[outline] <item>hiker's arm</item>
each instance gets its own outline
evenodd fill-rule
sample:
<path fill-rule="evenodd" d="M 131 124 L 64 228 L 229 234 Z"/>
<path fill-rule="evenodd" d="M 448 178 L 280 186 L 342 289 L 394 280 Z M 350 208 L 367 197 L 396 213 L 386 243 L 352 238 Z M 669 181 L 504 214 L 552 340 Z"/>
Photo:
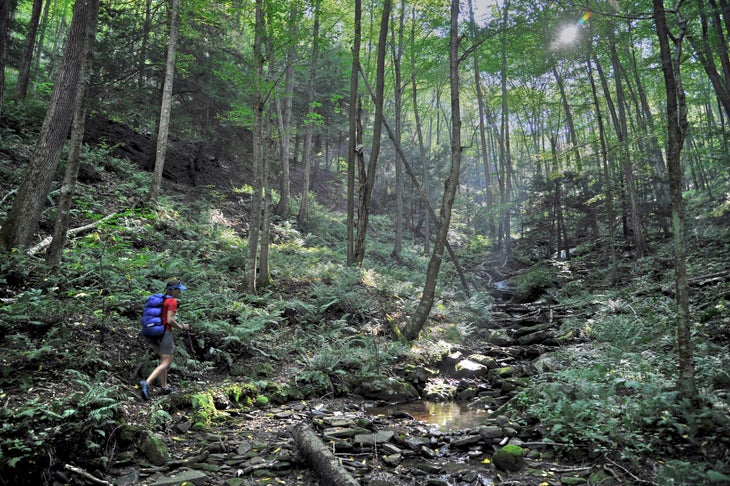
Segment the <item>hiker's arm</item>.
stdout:
<path fill-rule="evenodd" d="M 169 310 L 167 316 L 167 323 L 176 328 L 181 330 L 189 328 L 189 324 L 182 324 L 178 323 L 175 319 L 175 311 Z"/>

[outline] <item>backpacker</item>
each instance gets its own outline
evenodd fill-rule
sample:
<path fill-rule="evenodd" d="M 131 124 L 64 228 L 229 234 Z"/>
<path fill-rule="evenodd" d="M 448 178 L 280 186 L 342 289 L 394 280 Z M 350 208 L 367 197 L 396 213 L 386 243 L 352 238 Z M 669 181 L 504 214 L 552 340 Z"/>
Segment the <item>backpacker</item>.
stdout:
<path fill-rule="evenodd" d="M 164 294 L 153 294 L 148 297 L 145 303 L 143 313 L 141 320 L 142 325 L 141 330 L 142 334 L 147 337 L 156 338 L 160 337 L 164 334 L 165 328 L 161 320 L 163 303 L 166 297 Z"/>

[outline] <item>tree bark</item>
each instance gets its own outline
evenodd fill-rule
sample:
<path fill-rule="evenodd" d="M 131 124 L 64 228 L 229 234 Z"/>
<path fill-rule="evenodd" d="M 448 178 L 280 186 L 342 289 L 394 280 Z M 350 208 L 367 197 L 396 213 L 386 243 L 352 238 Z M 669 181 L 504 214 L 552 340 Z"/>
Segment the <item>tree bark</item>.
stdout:
<path fill-rule="evenodd" d="M 575 155 L 576 163 L 576 167 L 579 172 L 582 171 L 582 165 L 578 141 L 573 117 L 573 113 L 571 108 L 565 91 L 564 82 L 562 77 L 557 70 L 555 63 L 554 62 L 550 64 L 552 72 L 557 84 L 562 104 L 566 114 L 566 123 L 567 123 L 573 152 Z"/>
<path fill-rule="evenodd" d="M 58 268 L 66 241 L 66 236 L 69 224 L 71 207 L 81 161 L 80 156 L 83 140 L 86 115 L 86 102 L 90 81 L 94 46 L 99 7 L 99 0 L 90 0 L 90 8 L 87 38 L 85 49 L 85 58 L 82 68 L 81 80 L 76 97 L 70 144 L 65 173 L 56 212 L 56 220 L 54 225 L 53 238 L 46 257 L 47 264 L 52 268 Z"/>
<path fill-rule="evenodd" d="M 459 94 L 460 79 L 459 72 L 459 38 L 458 31 L 459 9 L 459 0 L 452 0 L 450 10 L 450 40 L 449 47 L 450 63 L 451 111 L 452 115 L 451 134 L 451 165 L 449 175 L 446 181 L 443 195 L 437 236 L 429 263 L 423 292 L 416 311 L 403 330 L 403 337 L 408 340 L 414 340 L 423 328 L 433 305 L 437 281 L 450 226 L 451 212 L 458 186 L 462 152 L 461 141 L 461 120 Z"/>
<path fill-rule="evenodd" d="M 62 149 L 68 134 L 85 54 L 86 33 L 91 5 L 88 0 L 77 0 L 74 6 L 72 22 L 69 30 L 63 60 L 53 90 L 50 103 L 35 147 L 30 157 L 29 164 L 13 205 L 9 212 L 0 232 L 0 248 L 7 250 L 14 248 L 25 248 L 29 246 L 36 230 L 49 191 Z"/>
<path fill-rule="evenodd" d="M 298 447 L 302 454 L 310 464 L 320 480 L 320 485 L 325 486 L 358 486 L 359 482 L 354 479 L 341 464 L 319 437 L 306 424 L 299 424 L 292 429 L 292 434 Z"/>
<path fill-rule="evenodd" d="M 26 97 L 29 86 L 33 55 L 42 9 L 42 0 L 33 0 L 33 4 L 24 49 L 18 71 L 18 76 L 15 93 L 15 98 L 21 100 Z"/>
<path fill-rule="evenodd" d="M 161 105 L 161 109 L 156 152 L 156 158 L 153 179 L 150 189 L 148 199 L 151 204 L 155 204 L 160 192 L 168 140 L 170 119 L 171 115 L 172 93 L 175 69 L 176 47 L 179 30 L 179 20 L 180 0 L 172 0 L 172 4 L 170 24 L 170 33 L 166 64 L 166 68 Z"/>
<path fill-rule="evenodd" d="M 606 216 L 609 235 L 607 249 L 610 256 L 611 268 L 609 275 L 611 285 L 614 286 L 618 283 L 619 276 L 618 271 L 618 262 L 615 244 L 615 230 L 613 194 L 612 182 L 609 169 L 608 158 L 608 151 L 604 121 L 592 68 L 592 61 L 589 56 L 586 62 L 594 107 L 598 127 L 597 128 L 599 136 L 601 163 L 602 162 L 604 185 L 604 192 L 606 196 Z"/>
<path fill-rule="evenodd" d="M 355 203 L 355 171 L 357 164 L 357 158 L 358 146 L 357 142 L 358 132 L 358 95 L 359 73 L 360 67 L 359 62 L 361 38 L 361 27 L 362 9 L 361 0 L 355 0 L 355 16 L 354 35 L 352 53 L 352 65 L 350 81 L 349 114 L 348 146 L 347 189 L 347 262 L 348 266 L 355 264 L 354 253 Z"/>
<path fill-rule="evenodd" d="M 310 182 L 310 176 L 313 154 L 312 146 L 315 121 L 312 119 L 305 121 L 306 125 L 305 129 L 304 150 L 304 176 L 300 206 L 297 221 L 300 229 L 305 230 L 308 214 L 308 205 Z M 319 19 L 320 13 L 319 0 L 315 0 L 313 7 L 314 10 L 312 54 L 310 69 L 310 74 L 308 92 L 308 109 L 311 114 L 315 109 L 315 90 L 317 71 L 319 32 Z"/>
<path fill-rule="evenodd" d="M 431 221 L 435 227 L 439 227 L 439 220 L 428 199 L 426 191 L 420 184 L 412 167 L 408 161 L 402 149 L 401 145 L 397 140 L 393 130 L 384 118 L 381 124 L 385 127 L 397 153 L 401 159 L 406 172 L 409 176 L 426 209 Z M 469 296 L 470 292 L 464 273 L 457 256 L 447 239 L 444 244 L 454 265 L 456 271 L 460 278 L 465 293 Z M 364 82 L 373 100 L 375 96 L 363 72 Z"/>
<path fill-rule="evenodd" d="M 295 40 L 298 36 L 298 23 L 300 19 L 300 12 L 297 6 L 299 2 L 292 2 L 290 7 L 288 32 L 290 44 L 287 53 L 285 72 L 285 90 L 283 102 L 279 97 L 276 101 L 277 109 L 277 116 L 279 123 L 279 151 L 281 167 L 281 175 L 279 191 L 280 196 L 275 213 L 283 218 L 289 216 L 290 182 L 290 144 L 291 140 L 294 80 L 294 64 L 296 60 L 296 44 Z"/>
<path fill-rule="evenodd" d="M 263 185 L 263 128 L 264 96 L 262 84 L 264 72 L 264 63 L 263 48 L 265 40 L 264 10 L 265 0 L 256 0 L 255 17 L 255 28 L 253 52 L 255 69 L 254 80 L 253 123 L 253 179 L 252 183 L 253 191 L 250 209 L 247 263 L 245 273 L 247 291 L 252 294 L 256 294 L 257 284 L 259 245 L 262 217 Z"/>
<path fill-rule="evenodd" d="M 145 8 L 140 47 L 140 50 L 138 60 L 138 88 L 143 88 L 146 82 L 146 71 L 147 53 L 151 27 L 151 14 L 152 0 L 144 0 Z"/>
<path fill-rule="evenodd" d="M 698 8 L 701 17 L 702 29 L 702 34 L 699 39 L 692 35 L 688 35 L 688 40 L 707 75 L 715 92 L 716 96 L 726 115 L 730 117 L 730 57 L 728 56 L 727 37 L 723 31 L 719 13 L 721 10 L 714 1 L 709 1 L 712 8 L 711 15 L 707 15 L 707 8 L 702 0 L 697 0 Z M 730 23 L 726 6 L 724 16 L 727 28 L 730 32 Z M 721 64 L 721 69 L 719 72 L 715 64 L 717 58 Z"/>
<path fill-rule="evenodd" d="M 634 243 L 637 258 L 643 257 L 648 251 L 644 233 L 633 167 L 628 145 L 628 129 L 626 116 L 624 92 L 622 80 L 624 75 L 615 44 L 611 42 L 611 60 L 613 65 L 616 88 L 616 104 L 618 108 L 618 124 L 616 128 L 617 134 L 621 148 L 622 166 L 624 170 L 624 179 L 629 200 L 632 236 Z"/>
<path fill-rule="evenodd" d="M 681 46 L 684 33 L 671 35 L 667 23 L 663 0 L 653 0 L 656 29 L 659 40 L 662 69 L 667 97 L 667 163 L 669 178 L 670 195 L 672 206 L 672 217 L 677 315 L 678 388 L 685 397 L 693 400 L 697 399 L 697 394 L 689 312 L 689 289 L 687 280 L 686 251 L 684 237 L 684 206 L 682 196 L 682 175 L 680 157 L 686 134 L 688 124 L 684 91 L 681 83 L 680 62 L 682 51 Z M 675 43 L 674 56 L 669 43 L 670 36 Z"/>
<path fill-rule="evenodd" d="M 5 70 L 7 61 L 7 57 L 9 38 L 8 32 L 9 32 L 10 13 L 11 1 L 9 0 L 3 0 L 2 4 L 0 4 L 0 113 L 1 113 L 4 100 L 5 82 Z"/>
<path fill-rule="evenodd" d="M 478 49 L 474 49 L 473 59 L 474 67 L 475 88 L 476 92 L 479 117 L 479 146 L 485 178 L 485 184 L 486 206 L 488 217 L 487 225 L 490 238 L 495 240 L 496 232 L 494 221 L 491 212 L 494 205 L 492 189 L 491 172 L 486 135 L 486 115 L 484 107 L 485 101 L 482 86 Z M 475 43 L 476 42 L 477 30 L 472 3 L 472 0 L 469 0 L 468 4 L 471 28 Z"/>
<path fill-rule="evenodd" d="M 373 124 L 372 146 L 367 171 L 361 171 L 359 196 L 360 200 L 357 227 L 357 237 L 354 249 L 354 261 L 356 265 L 362 265 L 365 256 L 366 236 L 369 218 L 373 187 L 375 182 L 377 161 L 379 156 L 382 132 L 385 76 L 385 60 L 387 48 L 388 26 L 392 3 L 392 0 L 384 0 L 380 26 L 377 55 L 375 103 L 375 114 Z"/>
<path fill-rule="evenodd" d="M 394 135 L 398 145 L 401 143 L 402 123 L 402 106 L 403 92 L 401 63 L 403 51 L 403 38 L 405 11 L 405 0 L 401 0 L 398 16 L 398 33 L 395 32 L 395 23 L 392 24 L 392 41 L 391 45 L 394 69 L 394 107 L 395 111 L 394 118 Z M 395 162 L 395 179 L 396 212 L 395 219 L 395 240 L 392 255 L 398 260 L 401 254 L 403 241 L 404 201 L 403 164 L 401 158 L 400 153 L 396 153 Z"/>

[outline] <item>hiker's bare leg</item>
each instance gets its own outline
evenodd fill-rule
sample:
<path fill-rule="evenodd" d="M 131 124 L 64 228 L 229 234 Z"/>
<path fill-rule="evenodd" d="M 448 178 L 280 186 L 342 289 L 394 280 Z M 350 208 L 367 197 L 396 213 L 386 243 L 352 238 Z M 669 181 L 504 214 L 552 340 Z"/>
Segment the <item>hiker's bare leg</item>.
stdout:
<path fill-rule="evenodd" d="M 159 376 L 161 383 L 163 387 L 167 385 L 167 371 L 171 364 L 173 356 L 172 354 L 164 354 L 160 356 L 161 362 L 152 372 L 146 380 L 148 384 L 152 384 L 153 380 Z"/>

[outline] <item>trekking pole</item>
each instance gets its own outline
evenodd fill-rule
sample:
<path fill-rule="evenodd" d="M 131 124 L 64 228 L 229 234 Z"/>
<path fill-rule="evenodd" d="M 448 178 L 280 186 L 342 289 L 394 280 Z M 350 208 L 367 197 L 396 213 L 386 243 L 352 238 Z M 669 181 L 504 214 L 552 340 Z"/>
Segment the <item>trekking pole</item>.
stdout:
<path fill-rule="evenodd" d="M 190 353 L 193 354 L 195 353 L 195 349 L 193 346 L 193 345 L 189 329 L 185 331 L 188 339 L 190 349 Z"/>

